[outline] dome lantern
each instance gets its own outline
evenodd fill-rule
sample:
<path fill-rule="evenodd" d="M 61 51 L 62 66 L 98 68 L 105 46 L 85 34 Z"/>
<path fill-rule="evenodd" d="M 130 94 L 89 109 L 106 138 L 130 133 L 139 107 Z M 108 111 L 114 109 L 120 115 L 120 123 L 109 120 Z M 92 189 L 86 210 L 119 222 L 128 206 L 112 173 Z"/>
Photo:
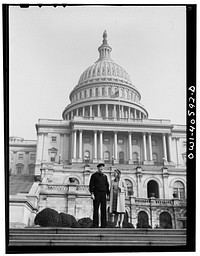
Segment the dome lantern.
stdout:
<path fill-rule="evenodd" d="M 112 50 L 112 48 L 108 45 L 107 40 L 107 34 L 106 29 L 103 34 L 103 43 L 98 49 L 100 56 L 99 54 L 99 58 L 97 62 L 102 60 L 105 59 L 110 59 L 110 54 Z"/>

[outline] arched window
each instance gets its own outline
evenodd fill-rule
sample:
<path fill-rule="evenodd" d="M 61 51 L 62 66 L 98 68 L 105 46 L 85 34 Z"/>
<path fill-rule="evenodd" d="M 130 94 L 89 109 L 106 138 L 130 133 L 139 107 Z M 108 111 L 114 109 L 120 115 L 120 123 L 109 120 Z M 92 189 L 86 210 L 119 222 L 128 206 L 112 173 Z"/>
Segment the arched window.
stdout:
<path fill-rule="evenodd" d="M 185 199 L 185 191 L 184 184 L 182 182 L 178 181 L 177 180 L 174 184 L 173 189 L 173 196 L 174 194 L 176 198 L 177 197 L 181 199 Z"/>
<path fill-rule="evenodd" d="M 158 157 L 156 153 L 153 153 L 152 156 L 154 162 L 158 162 Z"/>
<path fill-rule="evenodd" d="M 104 159 L 105 163 L 109 163 L 110 161 L 110 152 L 106 151 L 104 153 Z"/>
<path fill-rule="evenodd" d="M 16 167 L 17 171 L 17 175 L 22 175 L 23 174 L 24 166 L 23 164 L 17 164 Z"/>
<path fill-rule="evenodd" d="M 159 198 L 159 187 L 157 182 L 153 180 L 150 180 L 147 185 L 147 194 L 148 198 L 152 197 Z"/>
<path fill-rule="evenodd" d="M 127 192 L 128 196 L 133 195 L 133 186 L 132 182 L 128 179 L 125 179 L 127 190 Z"/>
<path fill-rule="evenodd" d="M 134 152 L 132 156 L 133 158 L 133 162 L 136 163 L 139 161 L 138 153 L 136 152 Z"/>
<path fill-rule="evenodd" d="M 98 96 L 98 88 L 96 88 L 96 96 Z"/>
<path fill-rule="evenodd" d="M 56 161 L 57 151 L 59 151 L 55 148 L 52 148 L 48 150 L 50 156 L 50 160 L 51 162 L 55 162 Z"/>
<path fill-rule="evenodd" d="M 120 152 L 119 153 L 119 164 L 124 164 L 124 152 L 122 151 Z"/>
<path fill-rule="evenodd" d="M 111 96 L 111 87 L 109 87 L 108 90 L 108 95 Z"/>
<path fill-rule="evenodd" d="M 90 151 L 86 150 L 84 154 L 84 160 L 87 161 L 85 162 L 90 161 Z"/>
<path fill-rule="evenodd" d="M 160 225 L 161 228 L 172 228 L 172 222 L 171 215 L 167 212 L 162 212 L 159 217 Z"/>
<path fill-rule="evenodd" d="M 149 227 L 149 221 L 147 213 L 144 211 L 140 211 L 138 214 L 138 219 L 137 228 L 145 228 Z"/>
<path fill-rule="evenodd" d="M 28 167 L 28 171 L 29 175 L 34 175 L 35 171 L 35 165 L 34 164 L 30 164 Z"/>
<path fill-rule="evenodd" d="M 102 87 L 102 96 L 106 95 L 105 94 L 105 89 L 106 88 Z"/>
<path fill-rule="evenodd" d="M 74 177 L 70 177 L 69 180 L 70 183 L 73 184 L 77 184 L 78 186 L 79 182 L 78 179 Z"/>

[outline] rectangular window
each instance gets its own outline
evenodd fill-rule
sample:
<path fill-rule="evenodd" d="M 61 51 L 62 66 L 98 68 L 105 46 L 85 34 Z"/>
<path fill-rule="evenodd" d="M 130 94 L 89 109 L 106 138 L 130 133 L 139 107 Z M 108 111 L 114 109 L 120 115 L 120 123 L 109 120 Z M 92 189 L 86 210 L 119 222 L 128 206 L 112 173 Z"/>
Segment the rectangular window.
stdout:
<path fill-rule="evenodd" d="M 30 154 L 30 160 L 35 160 L 35 154 L 31 153 L 33 154 Z"/>
<path fill-rule="evenodd" d="M 90 97 L 92 97 L 92 89 L 90 89 Z"/>
<path fill-rule="evenodd" d="M 84 139 L 84 143 L 90 143 L 90 137 L 85 137 Z"/>
<path fill-rule="evenodd" d="M 56 142 L 57 141 L 57 137 L 53 136 L 52 137 L 52 142 Z"/>
<path fill-rule="evenodd" d="M 18 158 L 19 159 L 23 159 L 24 158 L 24 154 L 23 153 L 19 153 Z"/>
<path fill-rule="evenodd" d="M 108 138 L 104 138 L 104 144 L 110 144 L 110 139 Z"/>
<path fill-rule="evenodd" d="M 118 144 L 124 144 L 124 139 L 118 139 Z"/>
<path fill-rule="evenodd" d="M 138 140 L 137 139 L 133 139 L 132 141 L 132 145 L 138 145 Z"/>
<path fill-rule="evenodd" d="M 96 88 L 96 96 L 98 96 L 98 88 Z"/>
<path fill-rule="evenodd" d="M 22 173 L 22 171 L 23 167 L 19 166 L 17 168 L 17 175 L 21 175 Z"/>
<path fill-rule="evenodd" d="M 55 162 L 55 157 L 51 157 L 50 160 L 51 162 Z"/>

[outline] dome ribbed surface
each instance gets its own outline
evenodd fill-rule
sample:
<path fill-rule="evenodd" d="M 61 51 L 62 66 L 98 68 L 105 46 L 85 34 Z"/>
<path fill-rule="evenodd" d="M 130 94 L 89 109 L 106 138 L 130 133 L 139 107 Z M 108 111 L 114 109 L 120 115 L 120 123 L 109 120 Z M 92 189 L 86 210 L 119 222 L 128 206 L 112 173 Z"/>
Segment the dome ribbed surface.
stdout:
<path fill-rule="evenodd" d="M 127 84 L 132 85 L 130 78 L 128 74 L 122 67 L 115 63 L 110 59 L 104 59 L 99 61 L 98 61 L 93 65 L 86 69 L 81 76 L 79 80 L 78 85 L 86 84 L 88 83 L 102 80 L 111 82 L 111 81 L 115 82 L 118 81 Z"/>

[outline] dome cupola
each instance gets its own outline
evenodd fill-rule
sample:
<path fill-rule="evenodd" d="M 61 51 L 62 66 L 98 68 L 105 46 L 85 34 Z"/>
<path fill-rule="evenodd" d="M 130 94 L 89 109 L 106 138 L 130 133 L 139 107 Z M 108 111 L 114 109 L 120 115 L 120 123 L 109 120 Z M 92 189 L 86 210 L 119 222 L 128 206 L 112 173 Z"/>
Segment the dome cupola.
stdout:
<path fill-rule="evenodd" d="M 103 33 L 103 41 L 101 45 L 98 49 L 99 53 L 99 57 L 97 61 L 91 66 L 86 69 L 81 75 L 77 85 L 74 88 L 70 94 L 70 99 L 71 103 L 67 106 L 63 112 L 63 118 L 69 120 L 75 115 L 82 116 L 86 115 L 93 116 L 101 116 L 101 107 L 100 110 L 95 109 L 97 104 L 104 105 L 106 104 L 111 106 L 117 102 L 118 106 L 119 104 L 125 109 L 130 108 L 135 113 L 131 115 L 131 110 L 128 111 L 130 117 L 135 118 L 148 118 L 148 113 L 142 104 L 140 103 L 141 97 L 140 93 L 132 83 L 128 73 L 119 65 L 114 62 L 111 58 L 111 54 L 112 48 L 108 44 L 107 36 L 107 32 L 105 30 Z M 103 115 L 107 115 L 109 111 L 102 111 Z M 86 108 L 82 109 L 83 105 Z M 109 116 L 113 116 L 110 113 Z M 117 114 L 120 116 L 120 113 Z"/>

